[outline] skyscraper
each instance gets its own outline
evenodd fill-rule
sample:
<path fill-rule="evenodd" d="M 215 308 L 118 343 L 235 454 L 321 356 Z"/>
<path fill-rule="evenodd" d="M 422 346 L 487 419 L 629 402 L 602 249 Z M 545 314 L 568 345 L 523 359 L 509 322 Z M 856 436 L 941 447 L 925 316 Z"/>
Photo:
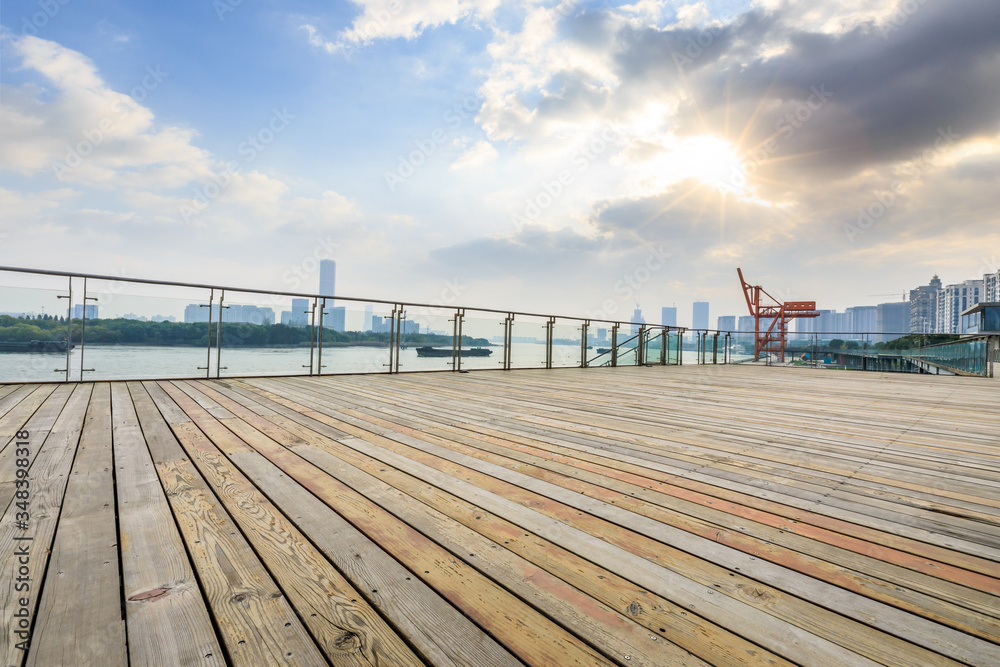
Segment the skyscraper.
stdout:
<path fill-rule="evenodd" d="M 736 331 L 736 316 L 718 316 L 717 331 Z"/>
<path fill-rule="evenodd" d="M 297 299 L 292 299 L 291 317 L 289 324 L 293 326 L 309 326 L 309 322 L 310 308 L 308 299 Z"/>
<path fill-rule="evenodd" d="M 984 289 L 984 280 L 979 280 L 967 280 L 961 283 L 946 286 L 939 291 L 937 299 L 937 316 L 936 333 L 963 333 L 960 314 L 966 309 L 981 302 Z"/>
<path fill-rule="evenodd" d="M 370 304 L 366 304 L 364 311 L 364 318 L 363 331 L 374 331 L 373 324 L 373 306 Z"/>
<path fill-rule="evenodd" d="M 661 311 L 661 324 L 665 326 L 677 327 L 677 307 L 663 307 Z"/>
<path fill-rule="evenodd" d="M 937 298 L 942 287 L 942 283 L 938 276 L 934 275 L 928 284 L 909 291 L 910 310 L 908 331 L 916 333 L 936 333 Z"/>
<path fill-rule="evenodd" d="M 693 312 L 692 325 L 694 329 L 709 329 L 709 302 L 699 301 L 693 302 Z"/>
<path fill-rule="evenodd" d="M 877 305 L 877 330 L 881 334 L 880 340 L 884 342 L 901 337 L 901 332 L 907 332 L 910 320 L 908 301 L 885 303 Z"/>
<path fill-rule="evenodd" d="M 320 265 L 319 292 L 320 296 L 333 297 L 335 293 L 336 263 L 333 259 L 322 259 Z M 328 299 L 327 305 L 332 305 L 333 301 Z"/>
<path fill-rule="evenodd" d="M 641 309 L 637 306 L 634 310 L 632 316 L 631 321 L 633 324 L 631 328 L 631 334 L 638 334 L 641 324 L 645 324 L 645 321 L 642 315 Z"/>

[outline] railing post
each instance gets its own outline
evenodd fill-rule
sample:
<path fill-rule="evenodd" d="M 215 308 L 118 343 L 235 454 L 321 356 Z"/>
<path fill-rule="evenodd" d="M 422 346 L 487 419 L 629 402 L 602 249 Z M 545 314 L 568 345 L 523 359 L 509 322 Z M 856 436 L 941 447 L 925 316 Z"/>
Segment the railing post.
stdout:
<path fill-rule="evenodd" d="M 309 367 L 309 376 L 313 376 L 315 343 L 316 339 L 316 318 L 317 298 L 314 297 L 311 310 L 310 317 L 310 362 L 308 366 L 304 365 L 301 367 Z M 321 313 L 324 306 L 320 306 Z"/>
<path fill-rule="evenodd" d="M 457 308 L 454 315 L 453 338 L 453 372 L 457 372 L 461 370 L 461 361 L 462 343 L 464 312 L 464 308 Z"/>
<path fill-rule="evenodd" d="M 323 341 L 323 332 L 326 297 L 323 297 L 319 308 L 318 339 L 317 362 L 317 375 L 322 375 L 322 369 L 324 366 L 322 363 Z"/>
<path fill-rule="evenodd" d="M 211 344 L 212 334 L 211 330 L 213 305 L 214 303 L 214 288 L 210 288 L 210 297 L 209 304 L 199 304 L 199 307 L 208 307 L 208 313 L 207 334 L 206 367 L 203 369 L 206 370 L 206 379 L 210 379 L 211 355 Z M 202 366 L 197 368 L 201 370 Z"/>
<path fill-rule="evenodd" d="M 581 368 L 587 368 L 587 348 L 589 328 L 590 321 L 585 319 L 581 327 Z"/>
<path fill-rule="evenodd" d="M 550 317 L 546 324 L 546 357 L 545 366 L 548 370 L 552 368 L 552 363 L 553 341 L 555 321 L 555 317 Z"/>
<path fill-rule="evenodd" d="M 645 365 L 646 352 L 645 347 L 645 324 L 640 324 L 637 336 L 636 351 L 636 365 L 641 366 Z"/>
<path fill-rule="evenodd" d="M 618 347 L 617 342 L 619 323 L 615 322 L 612 328 L 611 351 L 611 367 L 617 367 Z"/>
<path fill-rule="evenodd" d="M 717 365 L 718 361 L 717 362 L 718 350 L 718 337 L 719 335 L 717 331 L 713 336 L 713 365 Z"/>
<path fill-rule="evenodd" d="M 223 310 L 229 307 L 224 305 L 224 300 L 225 290 L 220 290 L 219 319 L 217 333 L 217 353 L 216 378 L 221 378 L 221 369 L 228 368 L 221 366 L 221 340 L 222 336 Z"/>
<path fill-rule="evenodd" d="M 67 295 L 58 295 L 56 299 L 67 299 L 67 315 L 66 319 L 67 323 L 66 350 L 66 369 L 54 369 L 54 372 L 65 372 L 65 381 L 68 382 L 70 377 L 72 341 L 72 276 L 68 276 L 68 291 Z M 82 344 L 81 346 L 81 354 L 82 352 Z"/>
<path fill-rule="evenodd" d="M 669 330 L 666 328 L 662 328 L 660 338 L 661 336 L 661 342 L 660 365 L 667 365 L 667 348 L 669 341 Z"/>
<path fill-rule="evenodd" d="M 92 372 L 96 369 L 88 369 L 84 368 L 85 339 L 87 302 L 89 300 L 97 301 L 97 297 L 87 297 L 87 278 L 84 276 L 83 285 L 82 314 L 81 335 L 80 368 L 80 380 L 83 381 L 84 377 L 84 372 Z"/>

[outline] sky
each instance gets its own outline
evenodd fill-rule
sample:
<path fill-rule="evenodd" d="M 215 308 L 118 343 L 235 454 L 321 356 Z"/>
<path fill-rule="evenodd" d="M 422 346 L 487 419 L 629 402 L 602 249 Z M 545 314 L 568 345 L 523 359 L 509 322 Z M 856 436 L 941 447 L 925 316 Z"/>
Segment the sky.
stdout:
<path fill-rule="evenodd" d="M 1000 4 L 992 0 L 656 1 L 358 0 L 354 2 L 210 0 L 146 3 L 88 0 L 7 0 L 0 19 L 0 265 L 299 292 L 318 291 L 317 257 L 336 259 L 338 295 L 629 320 L 637 303 L 652 323 L 663 306 L 677 305 L 679 325 L 690 325 L 692 300 L 709 300 L 712 316 L 747 314 L 736 268 L 781 300 L 815 300 L 822 310 L 877 304 L 939 276 L 948 285 L 1000 269 Z"/>

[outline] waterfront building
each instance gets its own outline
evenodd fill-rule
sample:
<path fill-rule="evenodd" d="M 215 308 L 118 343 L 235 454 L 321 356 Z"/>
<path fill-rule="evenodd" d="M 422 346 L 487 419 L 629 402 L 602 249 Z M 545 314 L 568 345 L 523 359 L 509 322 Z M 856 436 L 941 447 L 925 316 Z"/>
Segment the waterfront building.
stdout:
<path fill-rule="evenodd" d="M 879 341 L 886 342 L 901 337 L 903 333 L 909 331 L 909 302 L 904 301 L 879 304 L 877 308 L 877 330 L 880 334 Z"/>
<path fill-rule="evenodd" d="M 1000 268 L 994 273 L 989 273 L 984 275 L 983 280 L 984 284 L 983 287 L 982 302 L 1000 302 Z"/>
<path fill-rule="evenodd" d="M 74 304 L 73 309 L 73 319 L 83 319 L 85 314 L 87 320 L 98 319 L 98 305 L 94 304 Z"/>
<path fill-rule="evenodd" d="M 736 331 L 736 316 L 719 316 L 717 322 L 717 331 Z"/>
<path fill-rule="evenodd" d="M 319 296 L 331 297 L 335 296 L 336 262 L 331 259 L 322 259 L 320 262 Z M 332 299 L 328 301 L 327 305 L 332 305 Z"/>
<path fill-rule="evenodd" d="M 661 310 L 661 324 L 664 326 L 677 327 L 677 308 L 673 306 L 671 307 L 663 307 Z"/>
<path fill-rule="evenodd" d="M 709 328 L 709 302 L 705 301 L 696 301 L 693 303 L 692 318 L 692 327 L 695 329 L 702 329 L 704 330 Z"/>
<path fill-rule="evenodd" d="M 309 299 L 299 298 L 293 298 L 291 304 L 291 316 L 289 324 L 293 326 L 306 326 L 309 324 L 310 314 Z"/>
<path fill-rule="evenodd" d="M 936 333 L 937 319 L 937 299 L 942 286 L 940 278 L 935 274 L 927 285 L 909 291 L 909 297 L 910 309 L 908 331 L 915 333 Z"/>
<path fill-rule="evenodd" d="M 634 310 L 632 315 L 631 322 L 633 323 L 631 327 L 631 334 L 633 335 L 638 334 L 642 324 L 645 324 L 645 321 L 642 315 L 641 309 L 637 306 Z"/>
<path fill-rule="evenodd" d="M 937 298 L 936 333 L 963 333 L 961 325 L 961 313 L 967 309 L 981 302 L 982 300 L 984 280 L 967 280 L 963 282 L 946 286 L 939 291 Z"/>

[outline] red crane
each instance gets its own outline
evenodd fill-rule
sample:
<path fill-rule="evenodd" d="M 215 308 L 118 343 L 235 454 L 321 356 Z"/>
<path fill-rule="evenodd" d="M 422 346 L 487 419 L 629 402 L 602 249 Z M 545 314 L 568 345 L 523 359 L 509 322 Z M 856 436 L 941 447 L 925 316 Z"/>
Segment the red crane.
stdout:
<path fill-rule="evenodd" d="M 755 320 L 755 350 L 754 359 L 759 360 L 760 352 L 772 352 L 777 354 L 781 362 L 784 362 L 787 341 L 788 321 L 797 318 L 815 318 L 821 314 L 815 311 L 816 301 L 778 302 L 759 285 L 751 286 L 743 277 L 742 270 L 738 268 L 738 272 L 750 314 Z M 774 305 L 764 305 L 760 302 L 762 294 L 772 301 Z M 762 321 L 769 322 L 766 331 L 761 332 Z"/>

